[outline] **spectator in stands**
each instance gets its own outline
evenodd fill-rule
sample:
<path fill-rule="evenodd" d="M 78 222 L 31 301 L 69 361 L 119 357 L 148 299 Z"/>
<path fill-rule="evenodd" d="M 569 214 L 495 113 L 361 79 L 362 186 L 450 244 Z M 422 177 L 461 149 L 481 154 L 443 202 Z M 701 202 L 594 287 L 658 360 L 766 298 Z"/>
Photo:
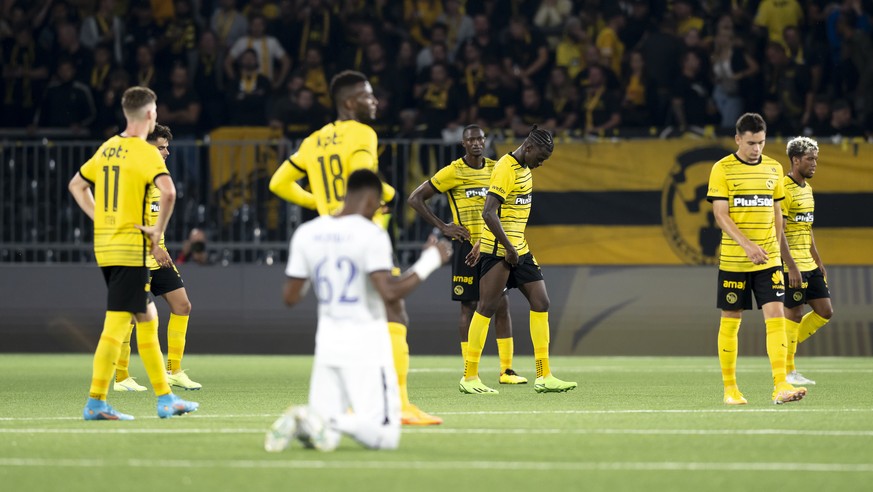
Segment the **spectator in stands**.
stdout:
<path fill-rule="evenodd" d="M 219 49 L 218 39 L 212 31 L 206 30 L 201 33 L 198 45 L 198 54 L 195 64 L 193 80 L 194 92 L 200 97 L 202 108 L 198 130 L 198 134 L 203 134 L 218 126 L 224 122 L 225 109 L 224 80 L 222 67 L 223 63 L 223 50 Z"/>
<path fill-rule="evenodd" d="M 691 30 L 695 30 L 699 32 L 703 29 L 704 25 L 703 19 L 695 14 L 692 0 L 675 0 L 673 3 L 673 11 L 676 21 L 676 32 L 680 37 L 684 37 L 686 33 Z"/>
<path fill-rule="evenodd" d="M 291 60 L 276 38 L 266 34 L 266 19 L 260 15 L 250 18 L 249 34 L 238 39 L 229 52 L 229 56 L 225 60 L 225 71 L 229 79 L 237 79 L 234 65 L 245 51 L 253 50 L 257 58 L 260 73 L 265 76 L 273 88 L 281 87 L 285 80 L 291 67 Z M 274 69 L 274 61 L 281 65 L 278 71 Z"/>
<path fill-rule="evenodd" d="M 88 78 L 88 85 L 95 100 L 101 100 L 104 93 L 108 88 L 110 79 L 109 75 L 115 67 L 113 62 L 112 53 L 112 45 L 101 43 L 96 46 L 94 52 L 94 64 Z"/>
<path fill-rule="evenodd" d="M 267 77 L 260 73 L 258 65 L 258 53 L 253 49 L 245 49 L 238 58 L 238 75 L 228 87 L 228 124 L 238 126 L 261 126 L 267 123 L 266 113 L 272 85 Z"/>
<path fill-rule="evenodd" d="M 461 109 L 459 89 L 454 80 L 450 78 L 448 66 L 442 63 L 436 63 L 430 67 L 430 74 L 429 81 L 418 85 L 415 90 L 419 106 L 419 123 L 424 126 L 423 134 L 424 138 L 441 138 L 443 129 L 457 127 L 465 117 L 466 112 Z"/>
<path fill-rule="evenodd" d="M 779 138 L 789 138 L 797 135 L 798 130 L 794 123 L 784 115 L 780 99 L 771 97 L 765 100 L 762 109 L 762 115 L 767 125 L 767 134 Z"/>
<path fill-rule="evenodd" d="M 315 94 L 318 101 L 322 106 L 327 107 L 331 104 L 328 81 L 330 76 L 327 72 L 323 62 L 321 50 L 311 46 L 306 52 L 298 71 L 302 76 L 304 80 L 304 86 Z"/>
<path fill-rule="evenodd" d="M 285 137 L 295 141 L 304 138 L 327 123 L 329 119 L 329 112 L 318 101 L 315 93 L 307 88 L 303 88 L 295 94 L 294 101 L 287 96 L 280 99 L 273 105 L 274 109 L 269 126 L 281 129 Z"/>
<path fill-rule="evenodd" d="M 789 26 L 799 26 L 803 18 L 803 10 L 797 0 L 762 0 L 759 6 L 754 20 L 754 24 L 765 31 L 772 42 L 783 42 L 783 37 L 784 29 Z"/>
<path fill-rule="evenodd" d="M 838 64 L 838 72 L 841 76 L 842 86 L 837 92 L 858 101 L 869 109 L 873 95 L 873 40 L 870 33 L 857 28 L 858 22 L 858 15 L 852 10 L 848 10 L 840 18 L 837 23 L 837 27 L 841 40 L 841 57 Z"/>
<path fill-rule="evenodd" d="M 522 89 L 521 103 L 518 107 L 511 123 L 511 127 L 516 138 L 527 136 L 530 132 L 533 125 L 537 125 L 541 128 L 553 132 L 557 125 L 557 118 L 550 105 L 545 104 L 537 86 L 527 86 Z"/>
<path fill-rule="evenodd" d="M 484 61 L 484 77 L 482 83 L 478 87 L 470 103 L 469 114 L 469 120 L 487 130 L 487 133 L 501 133 L 507 128 L 515 113 L 515 106 L 516 98 L 512 89 L 506 83 L 507 78 L 502 70 L 501 65 L 494 59 Z"/>
<path fill-rule="evenodd" d="M 58 65 L 60 60 L 66 60 L 73 63 L 78 81 L 87 82 L 87 78 L 93 65 L 93 57 L 91 52 L 80 43 L 77 28 L 73 23 L 62 23 L 57 26 L 57 39 L 51 59 L 55 64 L 51 67 L 52 73 L 58 73 L 59 66 Z"/>
<path fill-rule="evenodd" d="M 449 52 L 447 41 L 448 27 L 444 24 L 438 22 L 433 25 L 430 31 L 430 43 L 422 48 L 418 53 L 416 59 L 417 69 L 418 73 L 425 73 L 431 65 L 438 62 L 443 63 L 451 63 L 453 59 L 453 53 Z M 441 52 L 435 56 L 433 52 L 438 49 Z"/>
<path fill-rule="evenodd" d="M 720 114 L 720 127 L 728 129 L 734 128 L 737 120 L 745 110 L 744 96 L 748 93 L 746 83 L 759 72 L 759 67 L 756 61 L 737 43 L 732 29 L 720 29 L 714 37 L 711 61 L 714 86 L 713 93 L 713 99 Z M 770 120 L 765 118 L 770 129 Z"/>
<path fill-rule="evenodd" d="M 162 91 L 158 100 L 158 120 L 172 128 L 175 135 L 175 140 L 193 140 L 198 137 L 197 128 L 200 118 L 202 107 L 198 94 L 192 90 L 192 84 L 187 66 L 180 63 L 173 67 L 170 77 L 170 86 L 166 91 Z"/>
<path fill-rule="evenodd" d="M 14 37 L 0 42 L 0 62 L 2 66 L 2 103 L 0 113 L 0 127 L 22 127 L 31 123 L 43 93 L 49 75 L 48 57 L 45 51 L 35 44 L 30 26 L 20 25 L 14 30 Z"/>
<path fill-rule="evenodd" d="M 580 99 L 582 106 L 580 111 L 582 120 L 580 125 L 584 134 L 603 134 L 617 128 L 621 123 L 621 109 L 620 102 L 612 90 L 608 89 L 605 73 L 606 69 L 600 65 L 592 65 L 588 67 L 588 75 L 587 84 Z"/>
<path fill-rule="evenodd" d="M 58 61 L 56 79 L 47 89 L 34 118 L 33 125 L 42 128 L 69 128 L 77 135 L 86 135 L 96 115 L 96 108 L 89 88 L 84 84 L 76 80 L 76 67 L 74 62 L 67 58 Z"/>
<path fill-rule="evenodd" d="M 107 89 L 100 98 L 95 98 L 96 112 L 96 117 L 93 126 L 92 134 L 99 139 L 108 138 L 121 132 L 124 128 L 125 119 L 121 105 L 121 99 L 124 92 L 130 85 L 130 75 L 123 69 L 116 67 L 109 76 L 109 84 Z"/>
<path fill-rule="evenodd" d="M 467 42 L 462 48 L 457 59 L 456 67 L 459 69 L 460 73 L 459 81 L 462 88 L 464 103 L 468 106 L 475 94 L 477 89 L 484 79 L 484 66 L 480 50 L 475 44 Z"/>
<path fill-rule="evenodd" d="M 58 28 L 59 24 L 75 22 L 75 16 L 66 2 L 61 1 L 59 2 L 46 2 L 45 6 L 51 6 L 47 14 L 48 20 L 42 23 L 35 34 L 36 44 L 46 52 L 52 52 L 56 44 Z"/>
<path fill-rule="evenodd" d="M 794 63 L 800 66 L 806 66 L 810 74 L 810 89 L 815 95 L 821 91 L 824 77 L 824 71 L 825 61 L 827 54 L 826 48 L 823 43 L 817 42 L 811 42 L 803 43 L 800 31 L 797 26 L 789 26 L 785 28 L 783 35 L 783 41 L 787 51 L 786 54 Z"/>
<path fill-rule="evenodd" d="M 830 130 L 831 112 L 831 106 L 830 97 L 826 95 L 821 94 L 814 97 L 813 110 L 809 119 L 804 126 L 803 133 L 805 136 L 818 137 L 823 137 L 829 135 Z"/>
<path fill-rule="evenodd" d="M 766 53 L 767 62 L 764 68 L 764 80 L 765 94 L 769 97 L 777 97 L 780 101 L 788 118 L 798 121 L 807 121 L 812 110 L 813 94 L 811 90 L 809 71 L 804 65 L 798 65 L 787 57 L 784 46 L 780 43 L 770 41 L 767 46 Z"/>
<path fill-rule="evenodd" d="M 168 71 L 174 66 L 180 63 L 184 64 L 192 71 L 195 64 L 197 43 L 199 39 L 199 28 L 195 20 L 191 0 L 174 0 L 174 15 L 167 25 L 163 36 L 159 38 L 155 48 L 157 55 L 159 69 Z"/>
<path fill-rule="evenodd" d="M 505 44 L 506 49 L 503 54 L 504 70 L 521 81 L 523 86 L 530 85 L 543 86 L 548 76 L 548 69 L 549 57 L 548 46 L 544 38 L 538 31 L 530 29 L 525 18 L 520 16 L 515 16 L 510 20 L 507 38 Z"/>
<path fill-rule="evenodd" d="M 648 0 L 633 0 L 630 7 L 630 11 L 626 20 L 626 24 L 621 31 L 620 36 L 622 42 L 628 50 L 633 50 L 639 48 L 639 42 L 654 24 Z"/>
<path fill-rule="evenodd" d="M 198 228 L 195 228 L 190 231 L 188 238 L 183 244 L 182 249 L 175 260 L 176 265 L 189 264 L 204 266 L 214 265 L 216 262 L 216 256 L 215 252 L 209 250 L 207 246 L 207 237 L 204 231 Z"/>
<path fill-rule="evenodd" d="M 372 44 L 379 42 L 374 25 L 368 21 L 354 21 L 349 32 L 351 42 L 345 45 L 342 52 L 339 56 L 341 65 L 344 68 L 361 71 L 366 69 L 366 48 Z"/>
<path fill-rule="evenodd" d="M 542 0 L 533 17 L 533 23 L 545 36 L 550 48 L 555 48 L 560 39 L 565 20 L 572 12 L 573 5 L 570 0 Z"/>
<path fill-rule="evenodd" d="M 293 32 L 292 38 L 295 42 L 295 51 L 290 54 L 301 60 L 309 47 L 314 47 L 326 54 L 337 53 L 340 47 L 342 31 L 342 26 L 339 20 L 322 0 L 302 0 L 302 5 L 298 8 L 296 28 Z"/>
<path fill-rule="evenodd" d="M 599 49 L 594 45 L 587 45 L 585 55 L 586 63 L 586 68 L 578 74 L 575 81 L 577 86 L 584 89 L 589 83 L 589 73 L 593 66 L 599 67 L 600 71 L 606 79 L 606 86 L 608 90 L 616 90 L 620 88 L 621 84 L 616 74 L 606 65 L 602 62 L 602 58 Z"/>
<path fill-rule="evenodd" d="M 375 92 L 378 90 L 384 93 L 391 94 L 392 96 L 398 92 L 397 86 L 398 78 L 396 70 L 386 54 L 383 44 L 379 42 L 373 42 L 365 50 L 368 79 Z M 324 107 L 330 107 L 331 103 L 329 97 L 325 100 L 320 101 Z"/>
<path fill-rule="evenodd" d="M 273 0 L 248 0 L 245 4 L 243 11 L 243 14 L 250 19 L 257 16 L 263 17 L 265 20 L 269 21 L 278 17 L 279 13 L 279 9 Z"/>
<path fill-rule="evenodd" d="M 632 51 L 629 57 L 628 71 L 623 84 L 624 89 L 621 107 L 622 126 L 645 127 L 653 124 L 651 116 L 653 103 L 652 98 L 651 81 L 647 74 L 644 58 L 639 51 Z"/>
<path fill-rule="evenodd" d="M 472 18 L 464 13 L 461 8 L 461 0 L 444 0 L 444 12 L 437 19 L 437 24 L 441 23 L 448 28 L 446 40 L 445 40 L 453 59 L 467 41 L 473 37 L 475 31 Z"/>
<path fill-rule="evenodd" d="M 578 75 L 586 66 L 585 54 L 589 40 L 587 32 L 584 30 L 581 21 L 576 17 L 569 17 L 564 26 L 564 33 L 555 50 L 555 65 L 565 68 L 570 79 L 575 79 Z"/>
<path fill-rule="evenodd" d="M 673 81 L 678 77 L 679 65 L 676 61 L 681 59 L 682 51 L 681 41 L 675 35 L 675 20 L 669 16 L 664 16 L 658 24 L 658 28 L 655 32 L 649 33 L 641 44 L 641 50 L 649 74 L 653 81 L 655 94 L 656 110 L 654 117 L 655 124 L 663 124 L 671 106 Z"/>
<path fill-rule="evenodd" d="M 244 15 L 237 9 L 237 4 L 236 0 L 219 0 L 218 5 L 211 17 L 209 25 L 213 33 L 217 36 L 218 42 L 223 49 L 228 49 L 232 47 L 238 39 L 242 37 L 248 33 L 248 21 Z"/>
<path fill-rule="evenodd" d="M 136 73 L 138 54 L 141 47 L 147 47 L 153 50 L 157 39 L 162 35 L 162 31 L 155 22 L 150 5 L 149 0 L 132 0 L 131 11 L 133 15 L 128 17 L 123 42 L 125 56 L 124 65 L 127 70 L 131 73 Z"/>
<path fill-rule="evenodd" d="M 136 67 L 134 73 L 134 84 L 139 86 L 146 87 L 155 90 L 163 84 L 158 78 L 158 74 L 154 62 L 154 54 L 152 48 L 147 45 L 142 45 L 137 49 L 136 56 Z"/>
<path fill-rule="evenodd" d="M 415 63 L 415 51 L 412 42 L 408 40 L 404 40 L 400 42 L 394 61 L 397 76 L 396 85 L 397 92 L 394 96 L 395 107 L 399 109 L 407 108 L 411 108 L 415 106 L 413 91 L 416 80 Z"/>
<path fill-rule="evenodd" d="M 474 28 L 474 33 L 473 41 L 481 51 L 484 60 L 491 58 L 499 60 L 503 59 L 504 48 L 496 38 L 491 29 L 491 23 L 487 15 L 481 14 L 473 16 Z"/>
<path fill-rule="evenodd" d="M 864 135 L 864 130 L 854 122 L 852 108 L 848 101 L 842 99 L 834 102 L 830 125 L 828 136 L 855 137 L 859 137 Z"/>
<path fill-rule="evenodd" d="M 672 102 L 673 126 L 677 127 L 681 133 L 693 127 L 702 127 L 711 123 L 716 112 L 714 104 L 710 97 L 711 89 L 706 79 L 701 76 L 700 69 L 701 64 L 698 55 L 693 52 L 687 52 L 682 58 L 682 69 L 681 74 L 674 87 Z"/>
<path fill-rule="evenodd" d="M 85 18 L 81 27 L 80 37 L 81 43 L 87 48 L 94 51 L 99 44 L 105 44 L 111 47 L 111 54 L 115 63 L 122 63 L 123 59 L 122 47 L 124 32 L 123 21 L 115 14 L 116 0 L 99 0 L 98 8 L 94 15 Z"/>
<path fill-rule="evenodd" d="M 421 46 L 427 46 L 431 43 L 432 29 L 443 12 L 442 0 L 403 0 L 403 18 L 410 37 Z"/>
<path fill-rule="evenodd" d="M 607 66 L 619 77 L 621 76 L 625 47 L 620 38 L 621 33 L 626 21 L 624 13 L 620 9 L 615 9 L 609 15 L 607 25 L 599 32 L 595 43 L 600 53 L 603 63 Z"/>

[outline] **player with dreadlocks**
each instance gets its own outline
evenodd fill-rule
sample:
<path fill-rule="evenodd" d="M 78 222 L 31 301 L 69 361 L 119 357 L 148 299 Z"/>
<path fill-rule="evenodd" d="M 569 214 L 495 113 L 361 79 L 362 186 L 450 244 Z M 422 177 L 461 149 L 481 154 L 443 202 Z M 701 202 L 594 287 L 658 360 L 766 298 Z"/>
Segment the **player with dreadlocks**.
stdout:
<path fill-rule="evenodd" d="M 536 364 L 536 378 L 534 388 L 536 392 L 564 392 L 577 388 L 577 383 L 563 381 L 552 375 L 549 366 L 549 331 L 548 316 L 549 300 L 542 272 L 528 246 L 524 232 L 531 208 L 533 183 L 531 170 L 541 166 L 550 156 L 555 148 L 551 134 L 535 125 L 521 146 L 499 159 L 492 174 L 482 214 L 485 224 L 481 239 L 479 300 L 470 324 L 464 375 L 459 382 L 459 391 L 469 394 L 494 394 L 498 392 L 482 383 L 478 375 L 479 364 L 490 321 L 497 309 L 505 288 L 518 288 L 527 299 L 530 306 L 530 329 Z"/>

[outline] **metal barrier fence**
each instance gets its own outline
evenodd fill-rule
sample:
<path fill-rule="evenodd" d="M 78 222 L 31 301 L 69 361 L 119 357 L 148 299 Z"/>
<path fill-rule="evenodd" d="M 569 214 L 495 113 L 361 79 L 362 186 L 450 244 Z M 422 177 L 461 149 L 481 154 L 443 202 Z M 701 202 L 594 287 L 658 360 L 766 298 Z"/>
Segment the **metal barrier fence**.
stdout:
<path fill-rule="evenodd" d="M 272 173 L 299 143 L 285 140 L 265 141 L 178 141 L 172 142 L 167 163 L 178 190 L 176 207 L 166 233 L 168 247 L 173 255 L 178 252 L 193 227 L 206 231 L 209 260 L 221 264 L 286 262 L 288 242 L 296 226 L 315 214 L 283 201 L 270 192 L 268 186 Z M 78 207 L 66 189 L 69 180 L 101 144 L 95 141 L 0 141 L 0 263 L 73 263 L 94 261 L 92 249 L 93 230 L 91 222 Z M 380 169 L 386 180 L 397 188 L 398 195 L 394 202 L 392 233 L 400 262 L 405 265 L 416 257 L 422 241 L 432 229 L 405 205 L 407 194 L 438 169 L 462 155 L 463 149 L 458 145 L 432 140 L 380 140 Z M 439 217 L 450 217 L 447 200 L 441 195 L 434 198 L 431 204 Z"/>

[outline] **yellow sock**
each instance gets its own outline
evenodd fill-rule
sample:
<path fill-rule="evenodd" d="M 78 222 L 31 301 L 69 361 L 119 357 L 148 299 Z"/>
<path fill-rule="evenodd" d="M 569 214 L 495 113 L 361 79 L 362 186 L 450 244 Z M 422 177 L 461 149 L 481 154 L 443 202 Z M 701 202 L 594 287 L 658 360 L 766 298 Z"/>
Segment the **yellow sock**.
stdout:
<path fill-rule="evenodd" d="M 469 342 L 460 342 L 461 348 L 462 357 L 465 361 L 467 356 L 468 344 Z"/>
<path fill-rule="evenodd" d="M 484 316 L 475 311 L 472 317 L 468 334 L 468 341 L 467 354 L 465 358 L 465 371 L 464 375 L 466 379 L 478 378 L 479 364 L 485 341 L 490 323 L 490 318 Z"/>
<path fill-rule="evenodd" d="M 129 372 L 129 364 L 131 352 L 130 343 L 133 330 L 136 326 L 135 323 L 131 322 L 127 333 L 122 342 L 120 349 L 120 354 L 116 364 L 116 382 L 120 382 L 130 377 Z"/>
<path fill-rule="evenodd" d="M 723 383 L 725 388 L 737 387 L 736 374 L 736 367 L 738 352 L 738 332 L 741 322 L 741 318 L 733 318 L 721 317 L 718 335 L 718 355 L 722 373 Z"/>
<path fill-rule="evenodd" d="M 181 362 L 184 352 L 189 316 L 185 315 L 177 315 L 171 313 L 169 318 L 167 336 L 168 344 L 167 369 L 172 375 L 181 370 Z"/>
<path fill-rule="evenodd" d="M 94 356 L 92 370 L 92 378 L 88 397 L 105 401 L 108 392 L 110 380 L 114 372 L 121 348 L 122 341 L 128 332 L 131 323 L 132 313 L 117 311 L 107 311 L 105 316 L 103 329 Z"/>
<path fill-rule="evenodd" d="M 536 377 L 545 377 L 551 375 L 549 364 L 549 346 L 550 336 L 549 331 L 548 312 L 540 312 L 530 311 L 530 332 L 534 350 L 536 370 Z"/>
<path fill-rule="evenodd" d="M 158 321 L 155 317 L 153 320 L 146 322 L 138 322 L 137 327 L 136 334 L 139 353 L 145 367 L 148 377 L 156 395 L 160 396 L 171 393 L 170 388 L 168 384 L 158 337 Z"/>
<path fill-rule="evenodd" d="M 798 343 L 801 343 L 813 335 L 819 329 L 829 322 L 829 320 L 822 317 L 812 310 L 803 317 L 799 326 L 798 339 Z"/>
<path fill-rule="evenodd" d="M 799 325 L 800 324 L 786 318 L 785 321 L 787 342 L 786 373 L 791 373 L 796 369 L 795 364 L 795 358 L 798 342 Z"/>
<path fill-rule="evenodd" d="M 407 383 L 409 368 L 409 350 L 407 340 L 407 327 L 400 323 L 394 322 L 389 322 L 388 327 L 392 345 L 393 358 L 398 380 L 398 384 L 402 407 L 406 407 L 410 404 L 409 400 Z"/>
<path fill-rule="evenodd" d="M 788 352 L 785 321 L 785 317 L 779 317 L 765 320 L 766 328 L 766 344 L 768 356 L 770 361 L 774 384 L 775 385 L 785 382 L 786 378 L 786 357 Z"/>
<path fill-rule="evenodd" d="M 498 338 L 497 341 L 500 364 L 500 371 L 501 375 L 505 370 L 513 368 L 512 367 L 514 348 L 514 340 L 511 336 L 506 338 Z"/>

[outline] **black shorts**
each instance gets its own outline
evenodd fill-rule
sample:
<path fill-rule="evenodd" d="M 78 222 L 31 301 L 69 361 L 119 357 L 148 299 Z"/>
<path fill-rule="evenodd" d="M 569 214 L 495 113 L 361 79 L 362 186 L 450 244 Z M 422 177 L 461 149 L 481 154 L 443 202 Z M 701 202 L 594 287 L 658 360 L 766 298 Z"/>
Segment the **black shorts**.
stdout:
<path fill-rule="evenodd" d="M 731 311 L 752 309 L 752 292 L 759 309 L 765 304 L 771 302 L 783 302 L 785 291 L 784 276 L 781 265 L 763 270 L 751 272 L 731 272 L 719 270 L 718 279 L 717 308 Z"/>
<path fill-rule="evenodd" d="M 810 300 L 825 298 L 831 298 L 826 279 L 820 269 L 817 268 L 811 271 L 801 272 L 802 278 L 802 284 L 800 288 L 787 288 L 784 301 L 785 308 L 793 308 L 805 304 Z"/>
<path fill-rule="evenodd" d="M 532 253 L 529 252 L 519 257 L 519 261 L 517 267 L 511 267 L 506 284 L 506 288 L 516 288 L 521 285 L 527 283 L 544 280 L 541 270 Z M 501 263 L 505 263 L 504 257 L 487 254 L 480 254 L 479 271 L 480 278 L 484 277 L 489 270 Z"/>
<path fill-rule="evenodd" d="M 465 302 L 470 301 L 477 301 L 479 297 L 479 264 L 473 267 L 468 266 L 465 262 L 466 255 L 472 251 L 472 245 L 467 241 L 452 241 L 453 248 L 452 269 L 452 300 Z"/>
<path fill-rule="evenodd" d="M 162 268 L 150 270 L 150 290 L 155 297 L 161 296 L 173 291 L 184 287 L 180 274 L 174 264 L 171 268 Z"/>
<path fill-rule="evenodd" d="M 101 268 L 108 289 L 107 306 L 107 311 L 118 311 L 134 313 L 145 313 L 149 300 L 148 294 L 149 290 L 149 271 L 147 267 L 107 266 Z"/>

